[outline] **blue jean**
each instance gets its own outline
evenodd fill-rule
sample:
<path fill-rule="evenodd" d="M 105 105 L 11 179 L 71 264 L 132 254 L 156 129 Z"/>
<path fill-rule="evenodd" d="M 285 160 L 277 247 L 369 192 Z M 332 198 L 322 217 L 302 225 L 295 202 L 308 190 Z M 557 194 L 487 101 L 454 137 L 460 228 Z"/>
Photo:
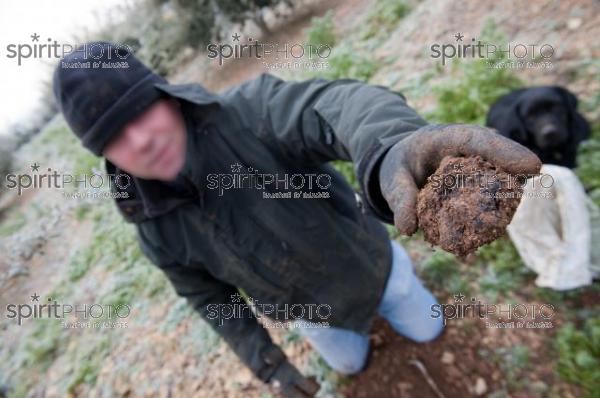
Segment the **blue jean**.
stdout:
<path fill-rule="evenodd" d="M 411 260 L 403 248 L 395 241 L 391 241 L 392 249 L 392 266 L 382 299 L 378 308 L 378 313 L 389 322 L 392 328 L 399 334 L 417 342 L 425 342 L 435 339 L 443 330 L 443 318 L 431 318 L 431 306 L 437 304 L 437 300 L 423 285 L 414 272 Z M 351 374 L 359 372 L 364 366 L 369 350 L 369 337 L 351 330 L 334 327 L 325 328 L 310 327 L 310 322 L 300 321 L 293 325 L 298 328 L 299 332 L 334 370 L 344 374 Z"/>

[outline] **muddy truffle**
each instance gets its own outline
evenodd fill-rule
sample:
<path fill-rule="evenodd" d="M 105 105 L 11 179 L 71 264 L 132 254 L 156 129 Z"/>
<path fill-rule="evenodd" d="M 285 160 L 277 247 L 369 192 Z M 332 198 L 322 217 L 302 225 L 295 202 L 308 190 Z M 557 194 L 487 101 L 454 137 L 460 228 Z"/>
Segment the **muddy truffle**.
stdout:
<path fill-rule="evenodd" d="M 455 157 L 445 156 L 437 169 L 428 179 L 426 184 L 419 192 L 417 206 L 418 225 L 423 231 L 427 241 L 461 257 L 473 252 L 479 247 L 494 240 L 503 235 L 515 212 L 522 194 L 522 185 L 504 171 L 478 156 L 472 157 Z"/>

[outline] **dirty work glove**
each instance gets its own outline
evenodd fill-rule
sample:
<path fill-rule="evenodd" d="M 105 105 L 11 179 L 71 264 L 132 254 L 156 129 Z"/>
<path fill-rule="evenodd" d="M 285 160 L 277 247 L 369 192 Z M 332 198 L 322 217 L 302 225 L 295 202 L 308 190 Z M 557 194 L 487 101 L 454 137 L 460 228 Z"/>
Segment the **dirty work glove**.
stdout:
<path fill-rule="evenodd" d="M 401 234 L 412 235 L 417 229 L 416 207 L 418 191 L 427 182 L 427 177 L 433 174 L 445 156 L 479 156 L 511 174 L 522 175 L 538 174 L 542 163 L 535 154 L 525 147 L 499 134 L 495 130 L 474 125 L 452 124 L 450 125 L 430 125 L 419 128 L 407 137 L 399 141 L 389 149 L 382 160 L 378 175 L 381 192 L 394 216 L 394 224 Z"/>
<path fill-rule="evenodd" d="M 280 364 L 271 378 L 271 383 L 280 391 L 282 396 L 286 398 L 302 398 L 313 397 L 320 388 L 314 377 L 305 377 L 291 364 L 287 361 L 285 361 Z"/>

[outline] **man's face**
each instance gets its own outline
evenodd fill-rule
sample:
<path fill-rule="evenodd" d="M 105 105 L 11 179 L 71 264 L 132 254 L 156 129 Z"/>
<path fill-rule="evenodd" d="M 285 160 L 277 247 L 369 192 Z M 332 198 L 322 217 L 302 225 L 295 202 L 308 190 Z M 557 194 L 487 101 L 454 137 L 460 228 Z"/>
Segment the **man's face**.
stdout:
<path fill-rule="evenodd" d="M 108 143 L 103 152 L 104 157 L 123 170 L 137 177 L 167 181 L 173 180 L 184 165 L 185 161 L 187 135 L 185 129 L 185 123 L 178 102 L 173 98 L 158 100 L 139 116 L 131 121 Z"/>

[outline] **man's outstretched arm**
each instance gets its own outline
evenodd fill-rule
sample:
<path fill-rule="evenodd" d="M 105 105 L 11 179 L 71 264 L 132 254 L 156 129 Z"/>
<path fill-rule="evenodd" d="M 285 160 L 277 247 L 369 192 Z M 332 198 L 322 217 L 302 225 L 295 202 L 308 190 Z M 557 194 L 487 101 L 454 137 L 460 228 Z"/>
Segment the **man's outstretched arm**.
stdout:
<path fill-rule="evenodd" d="M 469 125 L 431 126 L 409 107 L 401 94 L 379 85 L 372 85 L 353 79 L 328 80 L 319 78 L 298 82 L 287 82 L 267 73 L 230 91 L 224 95 L 239 95 L 248 100 L 244 102 L 247 111 L 255 114 L 259 137 L 286 156 L 301 161 L 318 163 L 337 159 L 352 161 L 367 205 L 378 217 L 389 223 L 394 223 L 401 233 L 412 234 L 416 229 L 416 199 L 418 190 L 435 170 L 444 156 L 481 156 L 511 173 L 536 174 L 541 166 L 539 159 L 528 149 L 484 127 Z"/>
<path fill-rule="evenodd" d="M 402 94 L 377 85 L 370 85 L 354 79 L 329 80 L 318 78 L 298 82 L 286 81 L 269 74 L 264 74 L 231 90 L 225 95 L 240 96 L 248 100 L 242 103 L 249 109 L 240 108 L 245 115 L 255 114 L 259 137 L 289 158 L 296 159 L 300 162 L 321 163 L 333 160 L 353 161 L 359 183 L 369 206 L 380 217 L 390 223 L 391 214 L 378 191 L 377 174 L 373 172 L 382 154 L 392 145 L 428 123 L 408 106 Z"/>

